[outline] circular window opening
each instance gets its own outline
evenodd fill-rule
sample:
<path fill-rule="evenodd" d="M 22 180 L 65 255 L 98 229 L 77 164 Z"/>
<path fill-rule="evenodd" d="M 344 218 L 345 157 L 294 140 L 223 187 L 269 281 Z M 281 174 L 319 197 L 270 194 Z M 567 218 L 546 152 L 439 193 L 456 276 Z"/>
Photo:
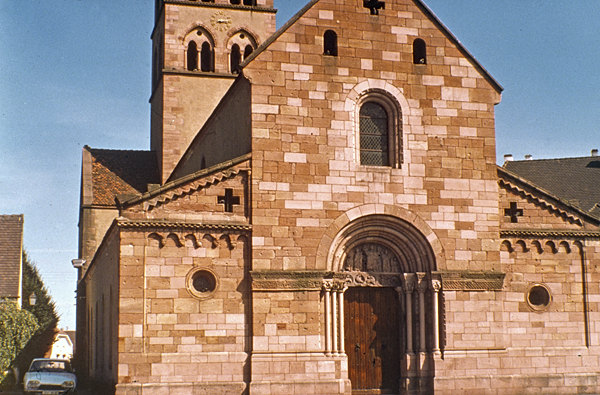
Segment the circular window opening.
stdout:
<path fill-rule="evenodd" d="M 217 290 L 219 284 L 217 276 L 211 270 L 204 268 L 201 269 L 197 268 L 189 272 L 187 278 L 187 287 L 190 293 L 194 296 L 201 299 L 211 298 Z"/>
<path fill-rule="evenodd" d="M 551 301 L 551 296 L 550 292 L 548 288 L 542 285 L 533 285 L 529 290 L 527 294 L 527 301 L 530 307 L 535 310 L 545 310 L 549 305 Z"/>

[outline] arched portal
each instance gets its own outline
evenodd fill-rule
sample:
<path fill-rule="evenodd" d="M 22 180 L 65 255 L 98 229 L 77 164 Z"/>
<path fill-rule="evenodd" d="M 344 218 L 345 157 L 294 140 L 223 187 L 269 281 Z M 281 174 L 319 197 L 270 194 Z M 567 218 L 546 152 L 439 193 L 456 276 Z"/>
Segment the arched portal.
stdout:
<path fill-rule="evenodd" d="M 440 298 L 441 282 L 437 274 L 435 254 L 427 238 L 412 224 L 400 218 L 383 214 L 373 214 L 357 218 L 345 225 L 337 234 L 330 245 L 329 260 L 333 270 L 331 276 L 324 280 L 323 288 L 325 308 L 326 354 L 334 356 L 348 356 L 348 376 L 356 393 L 367 394 L 400 393 L 407 394 L 432 390 L 434 372 L 433 355 L 440 350 L 439 334 Z"/>

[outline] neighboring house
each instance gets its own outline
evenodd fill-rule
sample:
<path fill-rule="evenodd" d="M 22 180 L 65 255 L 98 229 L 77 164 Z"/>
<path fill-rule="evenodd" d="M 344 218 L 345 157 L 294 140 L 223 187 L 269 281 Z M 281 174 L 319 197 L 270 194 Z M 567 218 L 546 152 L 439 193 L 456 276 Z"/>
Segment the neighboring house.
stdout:
<path fill-rule="evenodd" d="M 23 264 L 22 260 L 23 254 L 23 227 L 24 215 L 0 215 L 0 299 L 7 299 L 15 301 L 21 306 L 22 300 L 22 282 Z"/>
<path fill-rule="evenodd" d="M 115 151 L 84 148 L 80 216 L 80 258 L 85 259 L 78 284 L 76 361 L 80 375 L 114 387 L 117 394 L 448 394 L 516 395 L 529 392 L 572 394 L 600 392 L 600 220 L 597 203 L 599 179 L 596 157 L 548 161 L 513 161 L 497 167 L 494 106 L 500 102 L 502 88 L 421 0 L 312 0 L 276 33 L 273 0 L 157 0 L 153 44 L 151 151 Z"/>
<path fill-rule="evenodd" d="M 71 360 L 73 358 L 74 348 L 73 340 L 74 332 L 66 332 L 62 331 L 57 333 L 54 339 L 50 353 L 49 357 L 51 358 Z"/>

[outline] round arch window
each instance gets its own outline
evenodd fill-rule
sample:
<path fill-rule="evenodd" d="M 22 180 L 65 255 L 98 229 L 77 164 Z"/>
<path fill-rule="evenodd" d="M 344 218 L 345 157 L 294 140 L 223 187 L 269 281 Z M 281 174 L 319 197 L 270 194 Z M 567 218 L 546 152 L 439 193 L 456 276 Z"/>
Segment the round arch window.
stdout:
<path fill-rule="evenodd" d="M 535 284 L 530 287 L 527 292 L 526 296 L 526 300 L 528 304 L 533 310 L 538 311 L 542 311 L 546 310 L 549 306 L 551 302 L 552 298 L 549 288 L 544 285 L 540 284 Z"/>
<path fill-rule="evenodd" d="M 188 291 L 195 297 L 201 299 L 207 299 L 213 296 L 218 289 L 219 285 L 218 277 L 216 275 L 212 270 L 205 268 L 193 268 L 188 274 L 186 278 L 186 283 Z"/>

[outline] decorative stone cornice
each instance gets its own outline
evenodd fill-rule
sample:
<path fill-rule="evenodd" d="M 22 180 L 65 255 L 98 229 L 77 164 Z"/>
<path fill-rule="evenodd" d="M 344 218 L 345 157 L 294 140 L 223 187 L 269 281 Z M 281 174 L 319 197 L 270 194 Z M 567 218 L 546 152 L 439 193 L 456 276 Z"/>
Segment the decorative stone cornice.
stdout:
<path fill-rule="evenodd" d="M 228 223 L 227 222 L 221 223 L 193 223 L 160 221 L 144 220 L 130 220 L 119 216 L 116 221 L 119 228 L 137 228 L 160 229 L 175 229 L 198 230 L 213 230 L 236 231 L 249 231 L 253 228 L 250 224 Z"/>
<path fill-rule="evenodd" d="M 271 271 L 251 271 L 250 273 L 252 280 L 252 290 L 257 291 L 298 291 L 307 290 L 318 291 L 322 289 L 325 276 L 329 277 L 332 289 L 334 286 L 331 272 L 317 271 L 287 271 L 273 270 Z"/>
<path fill-rule="evenodd" d="M 563 230 L 541 229 L 513 229 L 509 230 L 501 230 L 499 235 L 503 238 L 522 237 L 544 237 L 549 238 L 553 237 L 566 238 L 600 238 L 600 231 L 592 230 Z"/>
<path fill-rule="evenodd" d="M 502 291 L 505 275 L 504 273 L 492 272 L 480 272 L 458 271 L 456 272 L 438 272 L 442 280 L 442 286 L 444 291 Z"/>

